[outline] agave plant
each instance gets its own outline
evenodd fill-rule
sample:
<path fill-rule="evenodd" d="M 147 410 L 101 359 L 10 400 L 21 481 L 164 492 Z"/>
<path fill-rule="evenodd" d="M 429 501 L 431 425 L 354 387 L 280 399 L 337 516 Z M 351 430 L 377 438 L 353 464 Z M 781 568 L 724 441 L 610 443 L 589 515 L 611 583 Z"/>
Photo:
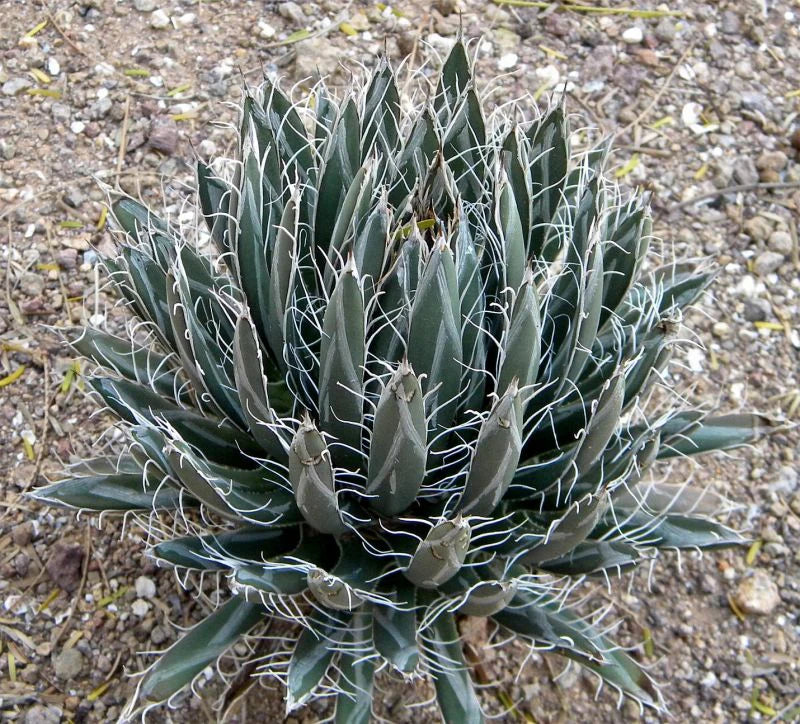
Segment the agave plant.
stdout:
<path fill-rule="evenodd" d="M 88 460 L 72 466 L 67 479 L 37 491 L 41 500 L 93 511 L 136 511 L 151 540 L 150 553 L 164 565 L 218 574 L 219 589 L 204 599 L 215 610 L 162 654 L 140 679 L 135 707 L 168 700 L 241 639 L 252 660 L 241 671 L 282 680 L 290 712 L 317 696 L 335 696 L 335 719 L 343 723 L 369 720 L 374 680 L 378 672 L 431 677 L 442 716 L 448 722 L 478 722 L 484 717 L 456 626 L 460 615 L 487 617 L 504 633 L 577 661 L 621 693 L 654 708 L 665 703 L 649 676 L 570 595 L 584 578 L 627 572 L 660 548 L 699 549 L 739 543 L 740 535 L 709 517 L 718 499 L 686 485 L 668 485 L 644 474 L 657 461 L 750 443 L 766 425 L 755 415 L 710 416 L 681 406 L 662 384 L 681 323 L 681 310 L 696 301 L 713 277 L 690 259 L 655 267 L 646 259 L 652 228 L 645 199 L 627 198 L 603 175 L 608 143 L 574 154 L 562 105 L 527 120 L 521 105 L 485 114 L 464 42 L 456 42 L 434 87 L 402 97 L 387 60 L 340 99 L 317 85 L 310 100 L 298 105 L 270 81 L 244 94 L 236 160 L 197 167 L 198 227 L 181 228 L 128 197 L 115 200 L 112 217 L 123 234 L 117 257 L 105 260 L 111 282 L 138 319 L 123 338 L 90 327 L 73 347 L 102 368 L 88 382 L 117 418 L 128 442 L 120 457 Z M 275 635 L 264 632 L 275 619 L 292 623 Z"/>

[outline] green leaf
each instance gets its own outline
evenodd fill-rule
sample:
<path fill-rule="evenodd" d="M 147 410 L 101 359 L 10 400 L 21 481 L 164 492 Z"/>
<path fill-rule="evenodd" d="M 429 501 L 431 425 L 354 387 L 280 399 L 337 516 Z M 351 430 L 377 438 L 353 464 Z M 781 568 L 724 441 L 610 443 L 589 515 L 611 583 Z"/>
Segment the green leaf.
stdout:
<path fill-rule="evenodd" d="M 457 630 L 453 614 L 446 612 L 438 616 L 432 624 L 428 633 L 429 639 L 429 654 L 432 666 L 438 706 L 446 724 L 481 724 L 484 720 L 480 704 L 473 686 L 469 667 L 464 659 L 460 636 Z"/>
<path fill-rule="evenodd" d="M 353 617 L 343 644 L 351 646 L 353 653 L 346 650 L 340 655 L 338 685 L 341 690 L 336 698 L 335 713 L 335 723 L 340 724 L 370 724 L 373 695 L 373 679 L 375 668 L 375 660 L 364 656 L 361 650 L 364 644 L 363 639 L 371 624 L 369 612 L 357 611 Z"/>
<path fill-rule="evenodd" d="M 347 530 L 341 518 L 334 483 L 334 477 L 330 454 L 322 436 L 309 418 L 305 417 L 292 440 L 289 455 L 289 475 L 299 509 L 306 520 L 312 527 L 321 532 L 338 535 Z"/>
<path fill-rule="evenodd" d="M 221 253 L 225 253 L 231 250 L 230 244 L 226 234 L 228 223 L 227 217 L 229 200 L 231 192 L 227 184 L 213 173 L 212 168 L 198 159 L 197 166 L 197 176 L 198 196 L 203 215 L 209 229 L 212 239 Z"/>
<path fill-rule="evenodd" d="M 636 277 L 646 254 L 649 243 L 652 223 L 645 206 L 641 205 L 641 200 L 637 198 L 618 209 L 613 221 L 609 224 L 610 228 L 604 248 L 604 265 L 603 308 L 599 323 L 600 329 L 614 313 L 623 301 Z"/>
<path fill-rule="evenodd" d="M 417 619 L 414 607 L 416 596 L 415 588 L 408 582 L 401 579 L 396 584 L 398 608 L 377 604 L 373 606 L 373 625 L 372 632 L 373 642 L 378 653 L 383 657 L 396 669 L 405 674 L 410 674 L 417 670 L 420 658 L 417 640 Z"/>
<path fill-rule="evenodd" d="M 552 237 L 551 226 L 557 210 L 560 205 L 568 168 L 568 152 L 567 145 L 568 131 L 563 109 L 559 107 L 550 112 L 538 127 L 532 126 L 528 133 L 531 144 L 527 154 L 529 167 L 531 206 L 527 253 L 528 259 L 552 261 L 560 248 L 557 240 Z"/>
<path fill-rule="evenodd" d="M 145 477 L 142 472 L 136 473 L 128 473 L 120 472 L 68 479 L 36 489 L 33 494 L 36 499 L 49 504 L 67 506 L 80 509 L 99 511 L 114 511 L 167 509 L 179 506 L 179 491 L 169 484 L 160 485 L 161 481 Z M 184 498 L 181 504 L 186 505 L 190 502 Z"/>
<path fill-rule="evenodd" d="M 540 516 L 540 521 L 546 524 L 546 531 L 540 542 L 527 546 L 527 552 L 518 559 L 521 565 L 535 565 L 558 558 L 567 554 L 586 539 L 592 532 L 608 504 L 608 494 L 604 492 L 597 492 L 574 502 L 565 512 Z"/>
<path fill-rule="evenodd" d="M 452 252 L 443 242 L 437 242 L 425 269 L 414 299 L 411 313 L 408 346 L 408 359 L 418 375 L 428 375 L 423 389 L 426 394 L 426 407 L 434 411 L 431 421 L 434 431 L 439 432 L 438 428 L 447 428 L 453 420 L 460 383 L 460 364 L 462 360 L 460 314 L 457 280 Z"/>
<path fill-rule="evenodd" d="M 207 666 L 211 664 L 243 635 L 264 619 L 265 611 L 260 605 L 250 603 L 234 597 L 193 628 L 162 654 L 143 679 L 140 691 L 142 697 L 151 701 L 164 701 L 186 685 Z"/>
<path fill-rule="evenodd" d="M 541 345 L 541 322 L 538 297 L 535 288 L 534 279 L 531 274 L 527 274 L 522 285 L 518 290 L 507 328 L 502 341 L 502 359 L 497 380 L 497 392 L 505 391 L 513 379 L 517 378 L 523 401 L 528 401 L 533 391 L 529 387 L 536 382 L 539 369 Z"/>
<path fill-rule="evenodd" d="M 419 178 L 425 175 L 430 167 L 439 149 L 439 140 L 435 130 L 434 121 L 429 109 L 425 108 L 420 113 L 411 129 L 397 160 L 397 175 L 389 193 L 389 203 L 397 209 L 404 205 L 404 201 L 412 192 Z"/>
<path fill-rule="evenodd" d="M 433 106 L 442 127 L 447 125 L 456 108 L 472 82 L 472 71 L 464 43 L 459 38 L 452 48 L 442 68 L 435 96 Z"/>
<path fill-rule="evenodd" d="M 503 267 L 505 274 L 503 281 L 503 288 L 508 287 L 516 291 L 522 285 L 525 272 L 525 240 L 513 188 L 506 178 L 501 182 L 496 211 L 496 222 L 501 235 L 504 249 L 504 263 Z"/>
<path fill-rule="evenodd" d="M 400 99 L 393 72 L 385 55 L 378 63 L 366 92 L 362 125 L 362 157 L 367 158 L 374 154 L 375 147 L 388 158 L 395 153 L 400 141 L 399 131 L 400 117 Z"/>
<path fill-rule="evenodd" d="M 271 199 L 265 198 L 260 163 L 255 153 L 248 153 L 244 161 L 240 192 L 238 221 L 235 245 L 237 274 L 253 318 L 263 339 L 269 339 L 270 323 L 269 309 L 270 271 L 266 242 L 265 228 L 270 228 L 279 218 Z"/>
<path fill-rule="evenodd" d="M 276 85 L 267 80 L 264 89 L 264 109 L 271 128 L 278 141 L 279 152 L 285 166 L 288 178 L 292 180 L 315 182 L 317 170 L 311 145 L 303 121 L 295 107 Z"/>
<path fill-rule="evenodd" d="M 529 593 L 519 592 L 509 607 L 492 616 L 499 624 L 516 633 L 537 643 L 552 645 L 556 652 L 573 659 L 595 672 L 611 685 L 644 704 L 657 708 L 661 707 L 661 699 L 651 679 L 631 657 L 616 647 L 589 624 L 554 600 L 544 596 L 537 597 Z"/>
<path fill-rule="evenodd" d="M 516 377 L 505 391 L 481 426 L 462 497 L 459 503 L 459 510 L 464 514 L 490 516 L 503 497 L 517 469 L 522 447 L 522 410 Z"/>
<path fill-rule="evenodd" d="M 651 514 L 643 510 L 618 512 L 615 516 L 611 511 L 603 517 L 591 534 L 591 538 L 623 534 L 635 537 L 637 544 L 661 548 L 684 549 L 710 549 L 728 547 L 745 543 L 746 539 L 734 530 L 714 521 L 699 517 L 684 516 L 676 514 L 658 515 Z"/>
<path fill-rule="evenodd" d="M 365 334 L 364 301 L 355 263 L 352 257 L 340 274 L 324 314 L 320 353 L 319 397 L 320 423 L 322 429 L 332 435 L 339 444 L 350 449 L 342 449 L 340 454 L 359 462 L 363 408 L 363 369 L 365 361 Z"/>
<path fill-rule="evenodd" d="M 460 304 L 460 313 L 462 341 L 462 352 L 465 365 L 462 374 L 462 398 L 459 404 L 462 410 L 478 409 L 482 403 L 487 379 L 482 370 L 486 368 L 486 335 L 483 329 L 486 307 L 483 282 L 480 271 L 480 261 L 474 240 L 469 217 L 462 204 L 459 208 L 456 241 L 455 258 Z M 505 382 L 504 390 L 510 380 L 510 376 Z M 538 373 L 538 360 L 535 368 Z"/>
<path fill-rule="evenodd" d="M 332 612 L 335 623 L 328 625 L 321 625 L 314 629 L 304 629 L 298 638 L 289 663 L 287 682 L 287 712 L 291 712 L 303 705 L 314 693 L 321 683 L 332 661 L 336 647 L 344 633 L 344 625 L 351 616 L 342 612 Z"/>
<path fill-rule="evenodd" d="M 438 587 L 458 572 L 465 560 L 471 538 L 471 526 L 460 515 L 453 520 L 445 520 L 433 526 L 424 539 L 420 542 L 403 572 L 406 578 L 420 588 L 433 589 Z"/>
<path fill-rule="evenodd" d="M 286 447 L 273 425 L 274 421 L 267 390 L 267 380 L 263 370 L 262 351 L 252 323 L 245 317 L 241 317 L 237 324 L 233 347 L 235 387 L 239 397 L 243 414 L 252 435 L 261 447 L 277 459 L 282 460 L 286 458 Z"/>
<path fill-rule="evenodd" d="M 554 574 L 574 576 L 606 574 L 619 575 L 630 570 L 646 557 L 641 551 L 634 546 L 621 541 L 594 540 L 589 539 L 577 544 L 569 553 L 560 557 L 546 561 L 539 567 Z"/>
<path fill-rule="evenodd" d="M 271 528 L 245 527 L 232 532 L 201 536 L 193 536 L 171 539 L 157 545 L 152 549 L 155 556 L 176 566 L 193 569 L 208 570 L 219 570 L 227 568 L 236 568 L 239 561 L 261 560 L 282 554 L 295 548 L 299 540 L 299 530 L 295 527 Z"/>
<path fill-rule="evenodd" d="M 357 110 L 354 102 L 350 100 L 342 110 L 328 146 L 328 153 L 322 168 L 314 227 L 315 242 L 320 250 L 324 251 L 328 250 L 334 228 L 347 191 L 350 187 L 361 164 L 360 143 L 360 124 Z"/>
<path fill-rule="evenodd" d="M 375 413 L 370 444 L 366 494 L 372 497 L 369 502 L 370 507 L 386 516 L 397 515 L 410 506 L 416 498 L 424 479 L 426 458 L 426 421 L 421 386 L 410 365 L 403 361 L 383 389 Z"/>
<path fill-rule="evenodd" d="M 177 401 L 188 402 L 188 395 L 174 367 L 176 360 L 159 354 L 150 348 L 137 345 L 134 341 L 114 336 L 93 328 L 86 327 L 79 338 L 71 342 L 71 346 L 82 355 L 101 365 L 111 369 L 128 380 L 151 387 L 157 393 Z"/>
<path fill-rule="evenodd" d="M 283 568 L 252 565 L 236 569 L 235 576 L 236 583 L 243 586 L 247 586 L 268 594 L 285 595 L 296 595 L 308 589 L 306 572 L 289 567 Z"/>
<path fill-rule="evenodd" d="M 729 414 L 717 416 L 701 416 L 691 415 L 685 418 L 677 415 L 662 430 L 662 442 L 657 459 L 664 459 L 684 455 L 693 455 L 718 450 L 724 450 L 754 443 L 766 435 L 777 426 L 774 420 L 758 414 Z M 677 428 L 673 434 L 669 434 L 669 427 Z M 687 421 L 681 430 L 680 423 L 683 419 Z"/>

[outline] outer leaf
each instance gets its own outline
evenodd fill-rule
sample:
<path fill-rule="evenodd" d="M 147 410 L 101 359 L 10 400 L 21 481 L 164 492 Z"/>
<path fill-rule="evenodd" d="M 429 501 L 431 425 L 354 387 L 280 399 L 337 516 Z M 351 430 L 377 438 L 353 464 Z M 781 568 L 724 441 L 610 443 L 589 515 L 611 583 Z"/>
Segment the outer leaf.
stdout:
<path fill-rule="evenodd" d="M 165 509 L 176 507 L 179 503 L 179 491 L 170 485 L 161 485 L 159 481 L 150 480 L 141 473 L 114 473 L 68 479 L 36 489 L 33 494 L 36 499 L 49 504 L 67 506 L 80 509 L 100 511 L 115 511 Z M 183 504 L 189 503 L 184 497 Z"/>
<path fill-rule="evenodd" d="M 213 662 L 226 650 L 264 618 L 264 609 L 259 605 L 247 602 L 238 598 L 233 598 L 216 610 L 164 652 L 142 681 L 140 692 L 143 697 L 152 701 L 164 701 L 182 688 L 207 666 Z"/>
<path fill-rule="evenodd" d="M 417 626 L 416 613 L 413 608 L 416 600 L 416 591 L 410 583 L 401 579 L 396 584 L 398 603 L 403 608 L 394 608 L 382 605 L 373 605 L 373 628 L 372 632 L 373 642 L 378 653 L 400 672 L 407 674 L 413 673 L 419 665 L 419 649 L 417 641 Z"/>
<path fill-rule="evenodd" d="M 364 645 L 362 640 L 371 625 L 369 612 L 360 611 L 354 614 L 344 643 L 355 649 L 353 653 L 344 652 L 340 655 L 338 684 L 342 690 L 336 698 L 335 719 L 336 724 L 370 724 L 373 695 L 373 678 L 375 667 L 374 658 L 366 658 L 359 649 Z"/>
<path fill-rule="evenodd" d="M 341 624 L 335 625 L 321 626 L 319 630 L 303 629 L 296 643 L 289 665 L 287 683 L 287 713 L 295 710 L 307 701 L 319 686 L 329 667 L 334 655 L 334 646 L 341 638 L 344 632 Z M 338 613 L 338 621 L 345 622 L 349 618 L 349 614 Z"/>
<path fill-rule="evenodd" d="M 71 346 L 81 354 L 99 364 L 111 369 L 129 380 L 152 387 L 158 394 L 188 403 L 188 396 L 183 388 L 183 383 L 174 369 L 172 360 L 146 347 L 137 346 L 133 341 L 114 336 L 92 328 L 85 328 L 79 338 L 72 342 Z"/>
<path fill-rule="evenodd" d="M 753 443 L 768 433 L 776 424 L 772 419 L 757 414 L 731 414 L 712 417 L 703 417 L 692 424 L 687 424 L 685 428 L 672 435 L 663 436 L 658 458 L 663 459 L 683 455 L 691 455 L 732 448 Z"/>
<path fill-rule="evenodd" d="M 460 637 L 456 628 L 455 619 L 452 613 L 443 613 L 435 619 L 430 630 L 430 653 L 435 667 L 434 680 L 437 696 L 437 703 L 446 724 L 481 724 L 484 720 L 479 702 L 473 687 L 469 668 L 464 659 Z"/>
<path fill-rule="evenodd" d="M 299 540 L 299 530 L 295 527 L 266 529 L 258 527 L 240 529 L 233 532 L 198 537 L 192 536 L 164 541 L 152 548 L 155 556 L 176 566 L 193 569 L 214 570 L 236 567 L 237 560 L 259 560 L 279 555 L 296 547 Z"/>
<path fill-rule="evenodd" d="M 514 632 L 538 642 L 552 645 L 557 652 L 574 659 L 595 672 L 610 684 L 645 704 L 658 708 L 661 703 L 651 679 L 632 658 L 617 648 L 580 618 L 554 601 L 543 597 L 537 598 L 527 593 L 520 592 L 509 607 L 492 617 L 499 623 Z"/>

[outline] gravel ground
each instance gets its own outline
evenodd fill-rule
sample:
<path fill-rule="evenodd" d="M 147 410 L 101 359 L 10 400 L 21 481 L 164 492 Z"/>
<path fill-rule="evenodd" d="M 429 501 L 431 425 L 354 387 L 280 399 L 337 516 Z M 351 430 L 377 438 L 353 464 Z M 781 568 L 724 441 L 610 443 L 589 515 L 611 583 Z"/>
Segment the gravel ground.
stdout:
<path fill-rule="evenodd" d="M 670 374 L 698 403 L 797 418 L 800 407 L 800 341 L 798 233 L 800 210 L 800 4 L 796 1 L 672 2 L 681 17 L 667 17 L 654 1 L 629 4 L 657 12 L 655 17 L 505 6 L 469 0 L 404 1 L 387 10 L 375 3 L 133 0 L 37 1 L 3 0 L 0 60 L 0 216 L 3 236 L 0 311 L 0 454 L 4 472 L 0 496 L 0 716 L 5 722 L 110 721 L 118 717 L 147 651 L 161 649 L 197 617 L 201 606 L 145 557 L 136 528 L 108 518 L 99 522 L 38 506 L 20 495 L 56 474 L 61 463 L 100 445 L 114 446 L 115 430 L 86 398 L 73 358 L 54 330 L 89 318 L 115 327 L 121 314 L 99 290 L 95 250 L 112 243 L 104 225 L 102 184 L 116 185 L 176 214 L 191 194 L 193 153 L 226 152 L 233 138 L 227 127 L 243 81 L 256 84 L 262 71 L 296 82 L 326 73 L 334 86 L 348 83 L 347 67 L 368 63 L 385 47 L 394 60 L 411 51 L 419 63 L 446 51 L 462 21 L 467 37 L 480 37 L 478 75 L 498 103 L 525 93 L 544 98 L 566 87 L 576 126 L 589 123 L 618 136 L 614 172 L 622 184 L 649 189 L 664 252 L 710 257 L 721 271 L 712 293 L 688 319 L 694 340 Z M 640 654 L 661 682 L 675 721 L 800 720 L 800 494 L 797 432 L 791 429 L 752 449 L 706 460 L 701 470 L 681 464 L 667 473 L 679 480 L 690 474 L 743 504 L 735 519 L 758 543 L 752 548 L 704 556 L 666 556 L 649 572 L 613 586 L 626 622 L 619 634 L 632 643 L 648 639 Z M 639 712 L 603 691 L 595 702 L 593 680 L 552 657 L 534 656 L 515 680 L 510 673 L 526 653 L 517 646 L 486 650 L 486 632 L 468 622 L 471 645 L 485 653 L 481 671 L 505 684 L 483 690 L 487 711 L 501 713 L 504 694 L 517 703 L 503 721 L 636 721 Z M 248 696 L 232 716 L 233 721 L 280 721 L 284 713 L 277 691 Z M 404 710 L 409 692 L 390 683 L 379 709 L 389 721 L 436 721 L 430 707 Z M 208 704 L 198 699 L 183 701 L 173 720 L 213 720 Z M 318 721 L 322 709 L 301 711 L 294 721 Z"/>

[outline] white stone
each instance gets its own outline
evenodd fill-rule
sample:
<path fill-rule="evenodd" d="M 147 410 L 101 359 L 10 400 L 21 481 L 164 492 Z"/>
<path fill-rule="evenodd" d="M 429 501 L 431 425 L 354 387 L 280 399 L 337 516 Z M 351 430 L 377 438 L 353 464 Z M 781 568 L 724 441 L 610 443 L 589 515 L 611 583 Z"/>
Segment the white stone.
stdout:
<path fill-rule="evenodd" d="M 780 602 L 780 598 L 777 586 L 765 571 L 757 569 L 749 576 L 741 581 L 735 595 L 736 602 L 743 612 L 756 615 L 768 615 L 773 612 Z"/>
<path fill-rule="evenodd" d="M 196 18 L 196 13 L 188 12 L 181 15 L 177 18 L 178 25 L 183 26 L 190 26 L 195 22 Z"/>
<path fill-rule="evenodd" d="M 698 102 L 689 102 L 684 105 L 681 112 L 681 117 L 682 123 L 686 126 L 690 126 L 697 125 L 700 121 L 700 115 L 702 112 L 703 108 Z"/>
<path fill-rule="evenodd" d="M 639 26 L 634 26 L 627 29 L 622 33 L 622 38 L 625 43 L 633 45 L 634 44 L 640 44 L 644 37 L 643 31 Z"/>
<path fill-rule="evenodd" d="M 498 66 L 499 70 L 508 70 L 512 68 L 517 64 L 518 60 L 518 55 L 515 53 L 507 53 L 499 58 L 498 62 Z"/>
<path fill-rule="evenodd" d="M 82 133 L 86 126 L 84 122 L 80 121 L 73 121 L 70 125 L 70 129 L 73 133 L 78 134 Z"/>
<path fill-rule="evenodd" d="M 142 12 L 151 12 L 156 8 L 155 0 L 134 0 L 133 4 L 136 10 Z"/>
<path fill-rule="evenodd" d="M 697 347 L 691 347 L 686 353 L 686 360 L 689 367 L 692 371 L 697 372 L 703 371 L 706 356 L 704 351 Z"/>
<path fill-rule="evenodd" d="M 48 58 L 46 66 L 49 74 L 52 76 L 58 76 L 61 70 L 59 61 L 55 57 L 51 57 Z"/>
<path fill-rule="evenodd" d="M 146 601 L 142 599 L 136 599 L 131 606 L 131 610 L 133 614 L 140 618 L 146 616 L 150 608 L 150 604 Z"/>
<path fill-rule="evenodd" d="M 560 82 L 560 73 L 557 67 L 551 64 L 536 69 L 535 73 L 541 84 L 548 88 L 556 85 Z"/>
<path fill-rule="evenodd" d="M 135 582 L 135 589 L 138 597 L 147 599 L 152 598 L 156 595 L 156 584 L 151 578 L 144 576 L 139 576 Z"/>
<path fill-rule="evenodd" d="M 150 26 L 156 29 L 163 29 L 170 25 L 170 18 L 164 10 L 158 9 L 153 12 L 150 19 Z"/>
<path fill-rule="evenodd" d="M 258 21 L 258 26 L 259 36 L 265 39 L 269 39 L 273 38 L 276 34 L 276 29 L 263 19 Z"/>

